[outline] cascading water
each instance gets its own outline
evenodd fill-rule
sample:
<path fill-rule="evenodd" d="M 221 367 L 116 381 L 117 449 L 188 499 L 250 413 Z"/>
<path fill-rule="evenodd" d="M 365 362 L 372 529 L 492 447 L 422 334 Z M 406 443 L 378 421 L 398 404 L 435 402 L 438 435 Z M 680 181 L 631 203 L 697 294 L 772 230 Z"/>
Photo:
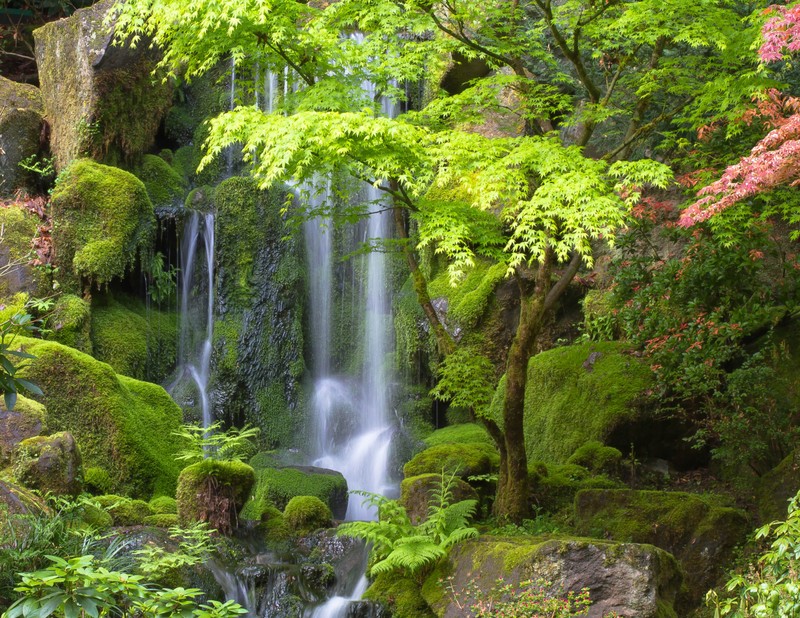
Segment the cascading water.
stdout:
<path fill-rule="evenodd" d="M 177 378 L 167 389 L 172 394 L 179 385 L 189 379 L 194 385 L 199 401 L 203 426 L 208 427 L 213 421 L 208 391 L 213 337 L 214 279 L 214 263 L 215 247 L 214 214 L 192 211 L 184 228 L 181 251 L 181 282 L 180 295 L 181 313 L 180 318 L 181 330 L 179 348 L 179 366 Z M 193 288 L 202 284 L 206 289 L 206 304 L 204 313 L 197 313 L 192 301 L 198 296 L 193 293 Z M 201 260 L 197 250 L 201 247 L 205 277 L 196 281 L 197 262 Z M 203 333 L 203 338 L 198 342 L 195 333 Z"/>

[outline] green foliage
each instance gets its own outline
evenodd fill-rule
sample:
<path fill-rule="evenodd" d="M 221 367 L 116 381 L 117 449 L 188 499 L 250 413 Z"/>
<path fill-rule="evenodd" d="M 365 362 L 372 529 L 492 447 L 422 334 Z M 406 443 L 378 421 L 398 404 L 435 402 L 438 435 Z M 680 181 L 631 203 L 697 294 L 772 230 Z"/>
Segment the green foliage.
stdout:
<path fill-rule="evenodd" d="M 247 612 L 240 606 L 232 602 L 223 603 L 212 601 L 207 605 L 197 606 L 195 599 L 203 593 L 198 589 L 154 589 L 145 583 L 141 576 L 110 570 L 98 564 L 93 555 L 83 555 L 68 559 L 48 555 L 50 566 L 35 572 L 21 574 L 21 583 L 14 589 L 21 597 L 3 614 L 3 618 L 31 617 L 36 618 L 76 618 L 80 616 L 179 616 L 185 618 L 230 618 Z"/>
<path fill-rule="evenodd" d="M 496 449 L 492 444 L 484 443 L 445 443 L 430 447 L 414 456 L 403 468 L 404 476 L 409 477 L 440 471 L 444 468 L 448 473 L 452 473 L 461 477 L 490 473 L 496 469 L 499 459 Z"/>
<path fill-rule="evenodd" d="M 182 177 L 160 156 L 149 154 L 144 154 L 140 164 L 132 171 L 144 184 L 151 202 L 156 207 L 172 206 L 183 203 L 186 191 L 186 184 Z"/>
<path fill-rule="evenodd" d="M 477 351 L 463 345 L 447 356 L 437 368 L 438 383 L 431 391 L 431 395 L 441 401 L 449 401 L 451 405 L 466 408 L 478 416 L 486 416 L 494 394 L 494 367 L 490 360 Z"/>
<path fill-rule="evenodd" d="M 17 396 L 20 391 L 28 392 L 34 395 L 43 395 L 42 390 L 33 382 L 16 374 L 25 367 L 24 362 L 12 362 L 12 358 L 25 360 L 36 359 L 33 355 L 19 350 L 14 344 L 18 335 L 32 335 L 37 331 L 38 327 L 29 313 L 16 313 L 9 318 L 0 322 L 0 391 L 3 395 L 5 407 L 9 411 L 13 410 L 17 400 Z"/>
<path fill-rule="evenodd" d="M 287 503 L 283 513 L 286 522 L 292 531 L 299 534 L 307 534 L 317 529 L 329 527 L 332 522 L 332 513 L 327 504 L 315 496 L 295 496 Z"/>
<path fill-rule="evenodd" d="M 246 425 L 241 429 L 233 427 L 221 432 L 222 422 L 216 422 L 206 428 L 196 425 L 186 424 L 172 434 L 188 445 L 176 455 L 177 460 L 193 463 L 207 457 L 220 461 L 235 461 L 240 462 L 253 456 L 256 450 L 254 440 L 260 432 L 259 428 Z"/>
<path fill-rule="evenodd" d="M 111 493 L 114 487 L 114 482 L 108 471 L 101 467 L 93 466 L 85 469 L 84 474 L 84 486 L 85 490 L 94 495 L 105 495 Z"/>
<path fill-rule="evenodd" d="M 88 301 L 74 294 L 62 294 L 57 299 L 48 317 L 47 326 L 50 331 L 50 339 L 91 354 L 92 342 L 90 337 L 91 313 L 91 306 Z"/>
<path fill-rule="evenodd" d="M 161 545 L 148 543 L 133 552 L 137 560 L 137 570 L 149 580 L 157 581 L 169 580 L 170 575 L 185 567 L 189 567 L 206 562 L 213 553 L 217 546 L 213 536 L 214 530 L 202 522 L 197 522 L 185 528 L 175 525 L 170 527 L 169 534 L 170 541 L 177 546 L 167 550 Z"/>
<path fill-rule="evenodd" d="M 157 305 L 161 305 L 166 302 L 176 294 L 177 284 L 177 268 L 173 265 L 166 271 L 164 267 L 164 256 L 159 251 L 151 257 L 148 269 L 149 283 L 147 292 L 149 296 Z"/>
<path fill-rule="evenodd" d="M 132 499 L 117 495 L 111 494 L 109 495 L 98 496 L 93 499 L 110 513 L 113 519 L 114 525 L 119 526 L 128 526 L 141 525 L 146 517 L 155 514 L 148 504 L 142 500 Z"/>
<path fill-rule="evenodd" d="M 720 599 L 715 591 L 709 591 L 706 598 L 707 604 L 715 609 L 715 616 L 724 616 L 764 618 L 796 616 L 800 607 L 800 587 L 797 580 L 797 575 L 800 558 L 800 493 L 790 501 L 787 520 L 773 522 L 758 529 L 755 535 L 757 540 L 771 541 L 769 546 L 747 572 L 734 575 L 726 584 L 726 591 L 733 596 Z"/>
<path fill-rule="evenodd" d="M 474 423 L 465 423 L 450 426 L 435 430 L 424 439 L 425 444 L 429 447 L 436 446 L 442 444 L 457 444 L 478 443 L 493 444 L 491 439 L 485 429 L 481 425 Z"/>
<path fill-rule="evenodd" d="M 160 496 L 153 499 L 148 503 L 155 514 L 177 514 L 177 503 L 174 498 L 167 496 Z"/>
<path fill-rule="evenodd" d="M 622 460 L 622 453 L 617 449 L 613 447 L 608 447 L 597 441 L 590 441 L 577 449 L 569 458 L 566 463 L 578 465 L 583 467 L 595 473 L 612 475 L 619 472 L 620 465 Z"/>
<path fill-rule="evenodd" d="M 467 525 L 475 512 L 477 501 L 468 500 L 452 503 L 451 489 L 455 476 L 442 474 L 440 485 L 431 495 L 428 506 L 428 518 L 416 526 L 412 524 L 405 508 L 395 500 L 390 500 L 378 495 L 361 492 L 366 498 L 365 502 L 377 510 L 378 521 L 360 522 L 349 522 L 339 526 L 337 534 L 363 539 L 371 544 L 369 573 L 373 576 L 383 573 L 394 572 L 415 578 L 421 583 L 430 569 L 456 544 L 478 535 L 477 530 Z"/>
<path fill-rule="evenodd" d="M 320 499 L 333 509 L 339 504 L 347 504 L 347 482 L 341 474 L 325 474 L 291 468 L 276 468 L 274 462 L 270 462 L 267 466 L 259 465 L 255 457 L 250 463 L 256 470 L 256 482 L 251 499 L 247 503 L 241 514 L 243 518 L 258 520 L 266 509 L 271 505 L 283 510 L 291 499 L 297 496 L 314 496 Z"/>

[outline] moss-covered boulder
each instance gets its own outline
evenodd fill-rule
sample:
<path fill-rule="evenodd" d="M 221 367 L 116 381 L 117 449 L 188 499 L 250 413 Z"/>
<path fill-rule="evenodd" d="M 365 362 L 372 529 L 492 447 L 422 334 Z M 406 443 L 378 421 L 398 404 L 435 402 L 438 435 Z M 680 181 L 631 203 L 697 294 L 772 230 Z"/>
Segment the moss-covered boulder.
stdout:
<path fill-rule="evenodd" d="M 455 618 L 463 615 L 459 603 L 467 606 L 474 601 L 469 592 L 476 587 L 487 595 L 496 588 L 498 580 L 514 587 L 525 581 L 544 582 L 545 592 L 556 595 L 588 588 L 591 592 L 592 605 L 587 615 L 591 618 L 600 618 L 614 612 L 618 615 L 640 618 L 677 618 L 674 605 L 681 586 L 682 576 L 677 562 L 669 553 L 650 545 L 626 544 L 582 538 L 565 538 L 519 537 L 503 538 L 484 536 L 456 546 L 424 583 L 421 594 L 438 617 Z M 453 577 L 448 587 L 442 586 L 442 578 Z M 455 590 L 459 597 L 457 601 L 448 590 Z"/>
<path fill-rule="evenodd" d="M 464 444 L 439 444 L 426 449 L 413 457 L 403 468 L 404 476 L 408 478 L 423 474 L 440 473 L 454 473 L 460 477 L 465 478 L 471 476 L 487 474 L 497 469 L 499 462 L 499 455 L 493 446 L 485 443 L 466 443 Z"/>
<path fill-rule="evenodd" d="M 290 500 L 297 496 L 315 496 L 327 504 L 336 519 L 344 519 L 348 504 L 348 489 L 346 479 L 338 472 L 322 468 L 306 466 L 275 467 L 271 465 L 258 465 L 265 459 L 257 456 L 250 462 L 256 470 L 256 482 L 251 496 L 241 514 L 244 519 L 259 520 L 268 507 L 272 506 L 283 510 Z"/>
<path fill-rule="evenodd" d="M 619 472 L 622 459 L 622 454 L 617 448 L 605 446 L 600 441 L 590 441 L 577 449 L 567 460 L 567 464 L 572 464 L 581 466 L 594 473 L 600 474 L 617 475 Z"/>
<path fill-rule="evenodd" d="M 142 500 L 134 499 L 130 499 L 126 497 L 111 494 L 111 495 L 98 496 L 93 500 L 100 505 L 112 516 L 114 526 L 129 526 L 142 525 L 147 517 L 154 515 L 153 511 L 147 503 Z"/>
<path fill-rule="evenodd" d="M 42 511 L 46 508 L 44 502 L 37 494 L 21 485 L 5 479 L 0 480 L 0 516 L 5 526 L 6 517 L 10 515 L 25 515 Z"/>
<path fill-rule="evenodd" d="M 18 293 L 36 294 L 40 292 L 44 295 L 46 290 L 40 288 L 43 278 L 29 263 L 33 255 L 32 244 L 37 235 L 41 220 L 27 209 L 20 203 L 11 202 L 0 205 L 0 226 L 3 230 L 3 240 L 0 244 L 0 264 L 12 265 L 0 280 L 0 299 L 7 301 L 12 296 Z"/>
<path fill-rule="evenodd" d="M 112 44 L 112 28 L 104 23 L 113 1 L 104 0 L 88 8 L 76 11 L 71 17 L 51 22 L 34 31 L 37 64 L 46 119 L 51 127 L 51 147 L 58 170 L 63 169 L 78 157 L 87 156 L 116 163 L 145 152 L 153 143 L 161 121 L 171 104 L 172 85 L 152 76 L 156 53 L 146 44 L 139 44 L 136 49 Z"/>
<path fill-rule="evenodd" d="M 198 521 L 205 521 L 223 534 L 231 534 L 238 526 L 238 514 L 244 505 L 255 482 L 255 472 L 249 465 L 236 461 L 219 461 L 211 459 L 206 459 L 184 469 L 179 476 L 176 498 L 180 522 L 184 525 Z"/>
<path fill-rule="evenodd" d="M 494 445 L 493 441 L 482 425 L 475 423 L 463 423 L 445 427 L 434 431 L 424 438 L 424 443 L 429 447 L 437 446 L 441 444 L 483 444 Z"/>
<path fill-rule="evenodd" d="M 46 419 L 46 410 L 42 404 L 22 396 L 18 396 L 13 411 L 8 410 L 0 399 L 0 468 L 4 467 L 10 462 L 12 454 L 17 445 L 24 440 L 47 433 Z"/>
<path fill-rule="evenodd" d="M 56 495 L 77 495 L 82 491 L 83 475 L 82 459 L 77 443 L 70 432 L 62 432 L 48 436 L 37 436 L 21 441 L 13 453 L 13 470 L 15 478 L 25 486 L 43 493 L 52 493 Z"/>
<path fill-rule="evenodd" d="M 384 573 L 378 575 L 364 594 L 363 599 L 376 602 L 388 610 L 392 618 L 435 618 L 436 616 L 423 597 L 418 583 L 411 578 L 401 577 L 394 573 Z"/>
<path fill-rule="evenodd" d="M 762 523 L 785 519 L 789 501 L 800 490 L 800 450 L 796 450 L 785 458 L 772 470 L 759 479 L 756 489 L 757 508 L 759 518 Z"/>
<path fill-rule="evenodd" d="M 90 354 L 92 353 L 92 346 L 90 330 L 91 322 L 91 306 L 88 301 L 74 294 L 63 294 L 57 300 L 50 315 L 48 326 L 51 332 L 50 339 Z"/>
<path fill-rule="evenodd" d="M 441 489 L 442 479 L 442 474 L 424 474 L 404 479 L 401 483 L 401 492 L 400 501 L 411 519 L 415 525 L 427 519 L 429 502 L 434 492 Z M 479 500 L 478 495 L 474 488 L 463 480 L 454 478 L 450 489 L 452 496 L 451 504 L 465 500 Z"/>
<path fill-rule="evenodd" d="M 291 531 L 297 534 L 307 534 L 321 528 L 331 527 L 332 523 L 332 514 L 330 508 L 321 500 L 314 496 L 296 496 L 289 501 L 284 510 L 283 515 Z"/>
<path fill-rule="evenodd" d="M 156 515 L 167 514 L 177 514 L 177 500 L 168 496 L 160 496 L 152 499 L 149 503 L 150 507 Z"/>
<path fill-rule="evenodd" d="M 39 89 L 31 85 L 14 82 L 0 76 L 0 195 L 9 195 L 25 182 L 25 175 L 18 163 L 39 152 L 44 109 Z"/>
<path fill-rule="evenodd" d="M 139 254 L 150 247 L 156 224 L 153 208 L 143 184 L 135 176 L 123 170 L 84 159 L 75 162 L 65 171 L 52 194 L 51 213 L 54 223 L 52 234 L 54 261 L 62 270 L 60 279 L 71 287 L 71 291 L 80 291 L 77 278 L 83 277 L 98 285 L 106 284 L 115 278 L 120 278 L 131 268 Z"/>
<path fill-rule="evenodd" d="M 652 373 L 647 365 L 631 354 L 629 346 L 620 342 L 597 342 L 556 348 L 530 358 L 525 396 L 525 441 L 529 460 L 550 463 L 565 463 L 578 448 L 590 441 L 608 442 L 609 436 L 642 418 L 644 411 L 639 404 L 643 394 L 652 384 Z M 499 384 L 491 409 L 496 418 L 502 418 L 505 382 L 504 378 Z"/>
<path fill-rule="evenodd" d="M 151 201 L 155 207 L 182 205 L 184 201 L 187 188 L 187 184 L 183 177 L 160 156 L 147 154 L 142 157 L 140 164 L 134 169 L 134 173 L 144 184 Z"/>
<path fill-rule="evenodd" d="M 110 366 L 76 350 L 54 342 L 18 338 L 17 342 L 25 351 L 36 356 L 23 371 L 26 377 L 41 387 L 44 393 L 41 402 L 46 406 L 46 421 L 50 431 L 71 431 L 80 445 L 84 462 L 87 467 L 97 466 L 107 470 L 111 476 L 116 490 L 134 496 L 173 495 L 180 466 L 174 459 L 179 447 L 172 433 L 180 427 L 182 416 L 180 410 L 162 387 L 117 375 Z"/>
<path fill-rule="evenodd" d="M 102 531 L 113 526 L 113 517 L 104 509 L 87 502 L 80 507 L 79 514 L 81 521 L 87 526 L 96 531 Z"/>
<path fill-rule="evenodd" d="M 157 514 L 144 517 L 142 521 L 143 525 L 162 528 L 169 528 L 179 525 L 179 519 L 177 513 L 164 513 L 160 514 Z"/>
<path fill-rule="evenodd" d="M 305 267 L 298 244 L 288 232 L 282 213 L 287 194 L 283 187 L 261 192 L 252 178 L 234 177 L 223 181 L 213 192 L 212 200 L 216 214 L 216 280 L 217 316 L 214 329 L 213 397 L 226 403 L 223 409 L 224 420 L 240 425 L 243 419 L 261 428 L 261 439 L 271 448 L 279 446 L 295 446 L 303 425 L 303 413 L 301 381 L 305 371 L 303 356 L 303 315 L 306 292 L 304 282 Z"/>
<path fill-rule="evenodd" d="M 690 598 L 697 603 L 705 592 L 716 584 L 718 579 L 723 573 L 735 547 L 743 541 L 750 527 L 744 512 L 727 504 L 720 498 L 677 492 L 593 489 L 580 491 L 575 498 L 575 521 L 579 533 L 602 538 L 610 538 L 621 541 L 652 544 L 672 553 L 680 562 L 687 575 L 686 584 Z"/>
<path fill-rule="evenodd" d="M 529 486 L 532 502 L 545 513 L 555 513 L 572 510 L 575 494 L 584 489 L 614 489 L 623 487 L 622 483 L 601 474 L 593 474 L 585 467 L 574 464 L 552 464 L 548 465 L 541 462 L 529 462 Z"/>
<path fill-rule="evenodd" d="M 121 295 L 114 297 L 107 294 L 98 298 L 93 307 L 91 319 L 91 335 L 93 354 L 96 358 L 111 365 L 117 373 L 138 379 L 159 383 L 164 381 L 176 366 L 177 348 L 179 338 L 178 317 L 176 312 L 145 305 L 141 300 Z"/>

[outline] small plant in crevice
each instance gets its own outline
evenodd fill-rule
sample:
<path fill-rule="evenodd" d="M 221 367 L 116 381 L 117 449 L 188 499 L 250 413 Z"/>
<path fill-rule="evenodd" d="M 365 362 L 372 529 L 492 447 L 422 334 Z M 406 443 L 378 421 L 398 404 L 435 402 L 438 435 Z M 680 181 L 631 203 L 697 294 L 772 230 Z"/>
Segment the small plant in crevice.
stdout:
<path fill-rule="evenodd" d="M 413 578 L 420 583 L 439 560 L 443 558 L 454 545 L 478 535 L 478 530 L 468 525 L 477 508 L 477 500 L 453 501 L 452 489 L 455 483 L 455 474 L 442 474 L 440 484 L 431 494 L 428 503 L 428 515 L 426 520 L 417 525 L 413 524 L 404 506 L 397 501 L 367 492 L 352 492 L 365 496 L 365 503 L 377 509 L 378 521 L 351 522 L 340 525 L 337 534 L 362 539 L 371 544 L 369 574 L 373 576 L 394 571 Z"/>
<path fill-rule="evenodd" d="M 455 588 L 453 576 L 451 576 L 439 582 L 446 590 L 454 604 L 465 618 L 570 618 L 588 615 L 588 611 L 591 605 L 589 591 L 586 587 L 580 591 L 554 592 L 552 583 L 542 579 L 522 581 L 517 584 L 505 584 L 502 579 L 497 580 L 496 586 L 489 591 L 484 591 L 473 579 L 463 588 Z M 605 614 L 603 618 L 613 618 L 617 614 Z"/>

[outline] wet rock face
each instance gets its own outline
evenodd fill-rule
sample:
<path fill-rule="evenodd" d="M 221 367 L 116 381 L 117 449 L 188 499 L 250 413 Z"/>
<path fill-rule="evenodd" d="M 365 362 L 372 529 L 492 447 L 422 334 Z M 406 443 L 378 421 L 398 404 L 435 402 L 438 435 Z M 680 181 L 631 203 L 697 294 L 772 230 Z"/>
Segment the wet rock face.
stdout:
<path fill-rule="evenodd" d="M 20 161 L 38 153 L 43 120 L 43 111 L 42 99 L 39 89 L 33 86 L 19 83 L 0 77 L 0 195 L 11 194 L 23 181 L 23 171 L 19 166 Z"/>
<path fill-rule="evenodd" d="M 81 455 L 74 437 L 68 431 L 47 436 L 37 436 L 22 441 L 15 450 L 13 458 L 13 466 L 15 477 L 27 487 L 44 492 L 51 492 L 57 495 L 78 495 L 82 488 L 82 464 Z"/>
<path fill-rule="evenodd" d="M 112 2 L 104 0 L 89 8 L 76 11 L 71 17 L 46 24 L 34 32 L 36 52 L 45 117 L 51 128 L 51 146 L 57 170 L 63 169 L 76 157 L 89 155 L 112 163 L 144 152 L 152 144 L 162 118 L 171 104 L 172 86 L 152 79 L 151 73 L 155 65 L 155 58 L 145 43 L 134 50 L 112 44 L 113 30 L 105 21 Z"/>
<path fill-rule="evenodd" d="M 583 538 L 545 539 L 538 537 L 524 537 L 502 538 L 482 537 L 455 547 L 444 565 L 439 567 L 424 583 L 422 594 L 439 617 L 456 618 L 463 615 L 463 611 L 452 597 L 442 594 L 440 578 L 450 576 L 453 590 L 464 591 L 459 601 L 462 605 L 471 603 L 467 592 L 473 583 L 487 595 L 496 588 L 498 578 L 506 584 L 517 585 L 523 581 L 545 580 L 548 593 L 559 595 L 586 588 L 590 590 L 592 604 L 587 615 L 591 618 L 600 618 L 612 612 L 627 618 L 659 618 L 676 615 L 672 609 L 682 583 L 682 577 L 677 562 L 670 554 L 652 546 L 609 542 Z"/>
<path fill-rule="evenodd" d="M 34 437 L 46 432 L 45 417 L 45 408 L 41 404 L 23 397 L 19 396 L 13 411 L 8 411 L 0 400 L 0 467 L 7 465 L 10 461 L 14 450 L 21 441 Z"/>

